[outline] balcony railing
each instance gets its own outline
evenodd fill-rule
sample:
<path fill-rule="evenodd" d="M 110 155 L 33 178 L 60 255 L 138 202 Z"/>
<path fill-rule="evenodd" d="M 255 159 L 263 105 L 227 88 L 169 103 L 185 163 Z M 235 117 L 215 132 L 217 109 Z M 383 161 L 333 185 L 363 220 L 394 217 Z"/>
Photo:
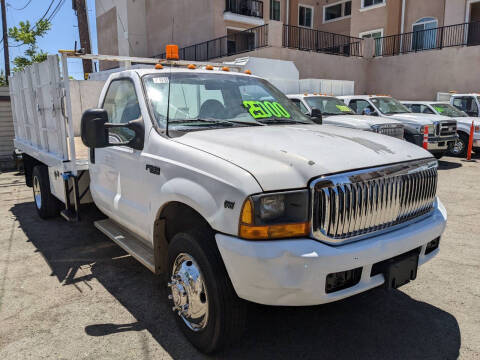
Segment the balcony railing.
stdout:
<path fill-rule="evenodd" d="M 226 4 L 225 11 L 247 16 L 251 16 L 261 18 L 263 18 L 263 1 L 251 0 L 226 0 Z"/>
<path fill-rule="evenodd" d="M 307 51 L 312 51 L 336 55 L 362 57 L 362 39 L 354 37 L 332 33 L 306 28 L 290 25 L 283 25 L 283 46 L 289 48 Z"/>
<path fill-rule="evenodd" d="M 391 56 L 414 52 L 437 49 L 456 46 L 467 46 L 480 45 L 480 22 L 472 22 L 427 29 L 383 37 L 375 39 L 376 43 L 375 50 L 375 56 Z"/>
<path fill-rule="evenodd" d="M 212 59 L 234 55 L 254 50 L 268 45 L 268 24 L 252 28 L 207 41 L 182 48 L 179 49 L 179 56 L 181 60 L 202 61 L 206 61 Z M 165 53 L 163 53 L 155 57 L 165 58 Z"/>

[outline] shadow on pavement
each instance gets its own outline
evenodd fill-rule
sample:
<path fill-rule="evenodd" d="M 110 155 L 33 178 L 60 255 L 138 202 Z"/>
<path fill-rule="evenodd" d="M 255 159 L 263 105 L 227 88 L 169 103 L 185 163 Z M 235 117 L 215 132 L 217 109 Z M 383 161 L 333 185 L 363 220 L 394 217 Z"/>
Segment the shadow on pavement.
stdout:
<path fill-rule="evenodd" d="M 462 167 L 462 164 L 457 162 L 451 162 L 443 159 L 438 161 L 438 170 L 450 170 Z"/>
<path fill-rule="evenodd" d="M 458 357 L 461 338 L 457 321 L 452 315 L 426 303 L 418 301 L 398 290 L 387 292 L 382 289 L 374 290 L 342 301 L 321 306 L 293 308 L 251 305 L 247 330 L 235 346 L 215 356 L 215 358 L 244 359 L 254 358 L 339 359 L 367 359 L 378 358 L 412 359 L 416 358 L 435 359 L 453 359 Z M 11 208 L 24 232 L 49 265 L 53 275 L 65 286 L 76 286 L 80 282 L 86 283 L 94 278 L 135 317 L 136 322 L 128 324 L 94 323 L 86 326 L 85 333 L 89 336 L 107 336 L 114 333 L 147 330 L 154 338 L 173 358 L 180 359 L 203 357 L 185 339 L 178 329 L 166 300 L 167 294 L 164 279 L 155 276 L 116 245 L 95 229 L 92 222 L 103 217 L 93 206 L 86 209 L 80 223 L 69 223 L 59 218 L 44 222 L 38 218 L 32 203 L 20 203 Z M 86 265 L 90 267 L 91 275 L 74 277 L 78 270 Z"/>

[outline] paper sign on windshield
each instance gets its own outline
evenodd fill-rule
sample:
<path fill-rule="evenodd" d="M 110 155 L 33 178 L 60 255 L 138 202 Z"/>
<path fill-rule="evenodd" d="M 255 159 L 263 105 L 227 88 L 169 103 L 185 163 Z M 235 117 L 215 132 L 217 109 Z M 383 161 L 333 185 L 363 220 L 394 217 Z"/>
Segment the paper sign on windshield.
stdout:
<path fill-rule="evenodd" d="M 254 119 L 258 119 L 274 117 L 281 118 L 290 118 L 291 116 L 287 110 L 283 106 L 277 102 L 263 101 L 243 101 L 244 108 L 247 108 L 250 114 Z"/>
<path fill-rule="evenodd" d="M 340 111 L 345 112 L 350 112 L 351 110 L 348 106 L 344 105 L 336 105 L 336 106 Z"/>
<path fill-rule="evenodd" d="M 444 111 L 445 109 L 441 107 L 433 106 L 435 110 L 439 113 L 445 112 Z"/>

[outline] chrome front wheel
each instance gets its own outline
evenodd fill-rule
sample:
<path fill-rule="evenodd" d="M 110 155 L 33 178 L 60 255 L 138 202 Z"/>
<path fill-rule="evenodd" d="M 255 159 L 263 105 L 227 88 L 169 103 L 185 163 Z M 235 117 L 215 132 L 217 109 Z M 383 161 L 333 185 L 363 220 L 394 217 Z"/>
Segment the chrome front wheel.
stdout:
<path fill-rule="evenodd" d="M 40 184 L 40 180 L 39 180 L 38 176 L 33 176 L 33 187 L 34 199 L 37 209 L 41 209 L 42 205 L 42 200 Z"/>
<path fill-rule="evenodd" d="M 169 299 L 172 300 L 174 305 L 172 309 L 179 315 L 189 329 L 193 331 L 199 331 L 204 329 L 208 325 L 209 311 L 208 295 L 204 277 L 198 264 L 192 256 L 186 253 L 180 253 L 174 261 L 170 281 L 168 285 L 170 289 Z"/>

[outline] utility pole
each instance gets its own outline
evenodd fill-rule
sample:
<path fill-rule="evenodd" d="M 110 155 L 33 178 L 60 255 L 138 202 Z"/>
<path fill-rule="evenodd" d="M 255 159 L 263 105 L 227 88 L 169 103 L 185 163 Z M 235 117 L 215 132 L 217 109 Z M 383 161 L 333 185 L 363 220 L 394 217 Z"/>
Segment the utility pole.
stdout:
<path fill-rule="evenodd" d="M 85 50 L 85 53 L 90 54 L 91 52 L 90 35 L 89 31 L 86 4 L 86 0 L 72 0 L 72 6 L 74 11 L 75 9 L 77 16 L 80 41 L 81 48 Z M 92 60 L 82 60 L 83 64 L 83 69 L 85 74 L 89 74 L 93 72 Z"/>
<path fill-rule="evenodd" d="M 6 15 L 6 11 L 5 0 L 0 0 L 1 2 L 2 19 L 3 35 L 4 56 L 5 60 L 5 74 L 7 82 L 10 75 L 10 69 L 9 54 L 8 39 L 7 28 Z"/>

